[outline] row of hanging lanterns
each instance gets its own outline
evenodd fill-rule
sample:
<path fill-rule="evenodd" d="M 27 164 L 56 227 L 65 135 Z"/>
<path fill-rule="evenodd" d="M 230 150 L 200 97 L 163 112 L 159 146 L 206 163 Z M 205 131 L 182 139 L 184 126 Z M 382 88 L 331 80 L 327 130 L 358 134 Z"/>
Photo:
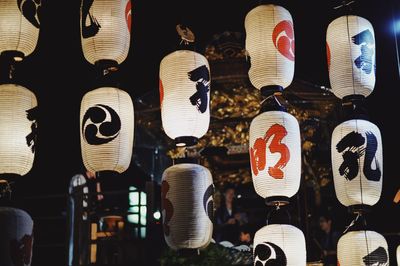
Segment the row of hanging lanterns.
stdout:
<path fill-rule="evenodd" d="M 0 59 L 7 61 L 9 73 L 5 84 L 0 84 L 0 174 L 7 182 L 15 175 L 23 176 L 29 172 L 33 165 L 35 154 L 38 125 L 37 121 L 38 105 L 35 94 L 21 85 L 14 83 L 13 72 L 16 65 L 35 50 L 37 44 L 40 28 L 40 20 L 39 15 L 41 7 L 40 1 L 26 1 L 2 0 L 0 8 Z M 33 239 L 33 219 L 24 211 L 19 209 L 6 207 L 0 207 L 0 265 L 8 266 L 19 265 L 31 266 Z"/>
<path fill-rule="evenodd" d="M 352 222 L 356 223 L 362 220 L 362 224 L 346 233 L 340 238 L 337 246 L 338 264 L 342 266 L 365 265 L 389 265 L 388 245 L 384 237 L 378 233 L 367 229 L 364 214 L 367 208 L 376 204 L 379 200 L 382 192 L 383 172 L 383 158 L 381 134 L 379 128 L 367 120 L 361 108 L 365 97 L 369 96 L 374 89 L 376 77 L 376 55 L 374 30 L 370 22 L 364 18 L 352 15 L 338 17 L 328 25 L 326 41 L 328 69 L 332 92 L 342 100 L 344 106 L 350 105 L 353 110 L 349 118 L 337 126 L 333 131 L 331 144 L 332 168 L 335 190 L 337 197 L 342 204 L 358 215 Z"/>
<path fill-rule="evenodd" d="M 250 58 L 251 66 L 249 70 L 249 78 L 253 86 L 257 88 L 265 98 L 261 104 L 261 112 L 251 121 L 249 137 L 249 149 L 251 169 L 254 188 L 258 195 L 266 199 L 266 205 L 274 205 L 278 210 L 283 205 L 288 204 L 291 197 L 295 195 L 299 189 L 301 177 L 301 154 L 300 131 L 297 119 L 286 111 L 279 101 L 277 97 L 281 95 L 283 90 L 291 84 L 294 75 L 295 45 L 293 22 L 291 15 L 285 8 L 273 5 L 260 5 L 249 12 L 245 18 L 246 40 L 246 49 Z M 268 224 L 256 232 L 253 247 L 254 265 L 306 265 L 306 246 L 303 232 L 291 224 Z"/>
<path fill-rule="evenodd" d="M 161 116 L 163 129 L 168 137 L 172 139 L 177 147 L 190 147 L 196 145 L 199 139 L 207 132 L 210 121 L 210 89 L 211 79 L 209 63 L 203 55 L 188 49 L 180 49 L 165 56 L 160 63 L 159 82 Z M 174 160 L 175 164 L 164 171 L 162 178 L 161 197 L 163 230 L 165 239 L 169 247 L 183 254 L 198 254 L 200 249 L 207 247 L 211 240 L 213 231 L 213 199 L 214 187 L 211 173 L 207 168 L 193 162 L 193 158 L 183 158 L 183 160 Z M 177 30 L 182 40 L 186 45 L 194 41 L 194 35 L 188 28 L 177 24 Z"/>

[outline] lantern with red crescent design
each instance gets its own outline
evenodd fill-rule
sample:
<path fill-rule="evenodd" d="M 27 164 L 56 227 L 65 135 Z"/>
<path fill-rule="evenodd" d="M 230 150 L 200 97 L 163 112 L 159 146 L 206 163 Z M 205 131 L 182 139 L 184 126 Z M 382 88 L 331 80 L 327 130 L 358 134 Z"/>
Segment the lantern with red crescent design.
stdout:
<path fill-rule="evenodd" d="M 248 73 L 250 80 L 254 87 L 261 90 L 263 94 L 282 90 L 291 84 L 294 75 L 295 47 L 293 21 L 289 12 L 284 7 L 273 5 L 260 5 L 249 12 L 245 18 L 246 40 L 246 49 L 250 57 L 251 65 Z"/>

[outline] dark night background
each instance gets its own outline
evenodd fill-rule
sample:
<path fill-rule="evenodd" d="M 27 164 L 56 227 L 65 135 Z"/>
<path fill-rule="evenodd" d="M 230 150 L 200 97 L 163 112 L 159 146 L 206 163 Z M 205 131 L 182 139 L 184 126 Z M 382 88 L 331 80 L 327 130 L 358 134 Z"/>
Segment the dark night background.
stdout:
<path fill-rule="evenodd" d="M 33 169 L 29 174 L 16 180 L 14 191 L 15 205 L 26 206 L 29 197 L 66 193 L 69 180 L 74 174 L 83 172 L 83 166 L 80 150 L 79 127 L 79 112 L 82 96 L 94 86 L 96 75 L 95 68 L 85 60 L 80 43 L 80 0 L 56 1 L 43 1 L 43 6 L 39 41 L 35 52 L 19 65 L 16 76 L 18 82 L 34 92 L 38 99 L 40 114 L 37 150 Z M 227 30 L 244 32 L 244 17 L 251 8 L 257 5 L 258 1 L 235 0 L 193 1 L 141 1 L 132 1 L 132 38 L 130 51 L 127 59 L 120 67 L 119 75 L 120 87 L 130 93 L 134 103 L 147 93 L 158 91 L 158 75 L 160 59 L 168 53 L 174 50 L 179 42 L 175 29 L 176 24 L 183 23 L 189 26 L 197 36 L 196 50 L 203 53 L 205 44 L 211 40 L 213 35 Z M 377 80 L 374 92 L 367 98 L 370 120 L 380 128 L 384 147 L 384 186 L 381 200 L 374 208 L 368 221 L 379 233 L 400 232 L 399 206 L 391 202 L 400 185 L 400 180 L 397 168 L 399 146 L 398 135 L 400 84 L 396 53 L 395 36 L 393 32 L 393 15 L 400 21 L 400 3 L 395 0 L 358 0 L 353 7 L 353 13 L 367 18 L 374 26 L 377 50 Z M 325 53 L 325 34 L 329 22 L 340 15 L 342 11 L 333 10 L 339 1 L 288 0 L 275 2 L 287 8 L 293 16 L 296 38 L 296 62 L 295 77 L 315 84 L 329 87 L 329 83 Z M 130 184 L 142 187 L 145 181 L 150 179 L 132 163 L 128 171 L 121 175 L 108 176 L 105 189 L 123 188 Z M 30 208 L 32 216 L 53 216 L 65 209 L 65 199 L 47 200 L 32 200 Z M 38 219 L 35 225 L 35 236 L 38 242 L 47 237 L 54 238 L 58 235 L 63 239 L 65 232 L 63 225 L 44 227 Z M 50 247 L 46 251 L 50 265 L 63 265 L 64 261 L 62 251 Z M 36 260 L 43 259 L 44 255 L 34 253 L 33 258 L 34 266 Z"/>

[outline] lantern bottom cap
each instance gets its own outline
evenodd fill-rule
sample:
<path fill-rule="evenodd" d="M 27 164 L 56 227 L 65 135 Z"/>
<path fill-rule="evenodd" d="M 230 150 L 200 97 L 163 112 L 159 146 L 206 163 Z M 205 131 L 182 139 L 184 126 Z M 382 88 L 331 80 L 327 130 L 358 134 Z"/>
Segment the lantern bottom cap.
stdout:
<path fill-rule="evenodd" d="M 189 249 L 180 249 L 177 251 L 179 256 L 188 257 L 196 256 L 200 255 L 200 250 L 198 249 L 191 249 L 187 248 Z"/>
<path fill-rule="evenodd" d="M 109 59 L 102 59 L 97 61 L 96 61 L 94 65 L 98 68 L 102 70 L 108 70 L 112 72 L 117 71 L 119 65 L 117 61 Z"/>
<path fill-rule="evenodd" d="M 286 205 L 290 203 L 290 198 L 285 196 L 272 196 L 274 197 L 269 197 L 265 198 L 265 204 L 268 206 L 282 206 Z"/>
<path fill-rule="evenodd" d="M 267 85 L 269 86 L 265 86 L 260 89 L 261 93 L 262 96 L 267 97 L 271 96 L 272 95 L 281 95 L 283 91 L 284 88 L 282 86 L 278 85 Z"/>
<path fill-rule="evenodd" d="M 371 212 L 371 206 L 363 204 L 354 204 L 356 205 L 352 205 L 348 206 L 348 210 L 350 213 L 359 214 L 363 214 Z"/>
<path fill-rule="evenodd" d="M 9 59 L 13 60 L 17 62 L 21 61 L 23 60 L 25 56 L 23 52 L 15 50 L 7 50 L 2 52 L 1 52 L 0 56 Z"/>
<path fill-rule="evenodd" d="M 287 111 L 286 107 L 282 105 L 278 98 L 277 98 L 275 94 L 273 94 L 263 100 L 261 103 L 260 113 L 272 111 L 280 111 L 285 112 Z"/>
<path fill-rule="evenodd" d="M 199 139 L 193 136 L 181 136 L 183 137 L 179 137 L 175 138 L 175 142 L 176 146 L 180 147 L 189 146 L 193 146 L 197 144 Z"/>

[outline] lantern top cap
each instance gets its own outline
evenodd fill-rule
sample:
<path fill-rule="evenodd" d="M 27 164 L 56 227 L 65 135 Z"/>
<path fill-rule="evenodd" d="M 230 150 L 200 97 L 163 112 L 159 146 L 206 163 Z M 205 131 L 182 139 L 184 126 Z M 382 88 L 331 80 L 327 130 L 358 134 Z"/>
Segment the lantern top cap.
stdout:
<path fill-rule="evenodd" d="M 262 4 L 250 10 L 247 14 L 245 18 L 245 23 L 249 18 L 249 17 L 253 15 L 253 13 L 256 13 L 262 11 L 278 10 L 282 12 L 286 12 L 290 14 L 288 10 L 285 8 L 281 6 L 272 4 Z"/>
<path fill-rule="evenodd" d="M 203 55 L 197 52 L 189 50 L 177 50 L 168 54 L 162 59 L 160 64 L 161 64 L 171 58 L 177 58 L 187 56 L 191 54 L 193 55 L 193 59 L 195 59 L 195 57 L 199 57 L 206 61 L 208 61 L 206 57 Z"/>

